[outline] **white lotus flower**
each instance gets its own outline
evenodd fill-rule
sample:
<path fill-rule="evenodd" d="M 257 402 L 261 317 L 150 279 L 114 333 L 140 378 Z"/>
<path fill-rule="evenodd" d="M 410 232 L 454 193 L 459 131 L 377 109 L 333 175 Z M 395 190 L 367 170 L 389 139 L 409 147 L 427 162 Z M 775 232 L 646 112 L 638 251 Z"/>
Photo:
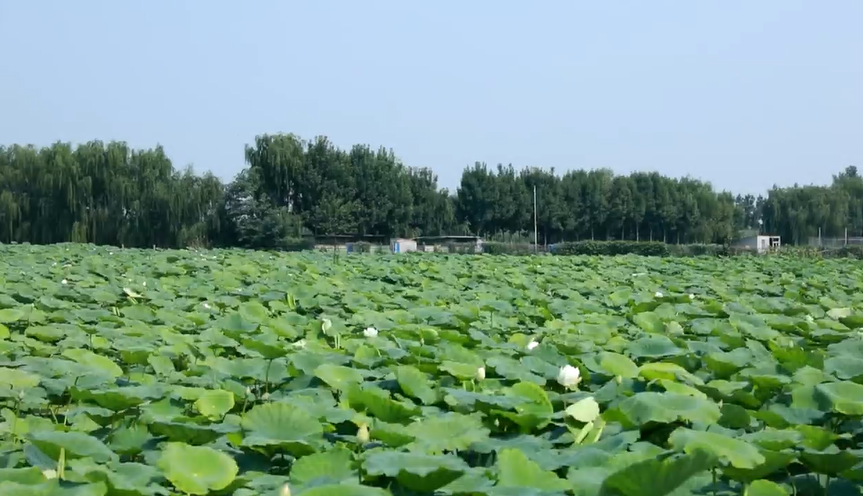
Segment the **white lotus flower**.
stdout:
<path fill-rule="evenodd" d="M 332 325 L 332 323 L 330 319 L 326 318 L 324 318 L 321 325 L 322 331 L 326 333 L 327 332 L 331 329 Z"/>
<path fill-rule="evenodd" d="M 304 339 L 302 339 L 298 341 L 293 343 L 292 346 L 295 348 L 302 349 L 306 347 L 306 340 Z"/>
<path fill-rule="evenodd" d="M 657 291 L 654 296 L 657 298 L 661 298 L 663 297 L 663 293 L 659 291 Z"/>
<path fill-rule="evenodd" d="M 557 378 L 557 382 L 561 385 L 567 388 L 572 388 L 578 385 L 581 379 L 579 369 L 570 365 L 565 366 L 560 368 Z"/>
<path fill-rule="evenodd" d="M 204 308 L 209 310 L 210 309 L 211 309 L 210 305 L 208 303 L 204 302 L 203 305 Z"/>
<path fill-rule="evenodd" d="M 291 491 L 289 485 L 290 484 L 285 483 L 281 488 L 279 494 L 279 496 L 291 496 Z"/>
<path fill-rule="evenodd" d="M 378 336 L 378 330 L 373 327 L 367 327 L 363 332 L 364 336 L 368 338 L 373 338 Z"/>
<path fill-rule="evenodd" d="M 69 282 L 65 279 L 64 278 L 61 282 L 61 284 L 65 285 Z"/>
<path fill-rule="evenodd" d="M 691 300 L 695 299 L 695 295 L 693 294 L 689 294 L 689 299 Z"/>
<path fill-rule="evenodd" d="M 367 424 L 364 423 L 359 426 L 357 434 L 357 439 L 359 443 L 364 444 L 368 443 L 370 440 L 370 434 L 369 429 Z"/>
<path fill-rule="evenodd" d="M 147 284 L 145 280 L 143 283 L 142 283 L 145 288 Z"/>
<path fill-rule="evenodd" d="M 486 372 L 485 367 L 479 367 L 476 372 L 476 380 L 480 381 L 484 380 L 486 376 Z"/>
<path fill-rule="evenodd" d="M 527 350 L 532 350 L 539 346 L 539 342 L 535 341 L 536 340 L 532 340 L 526 345 Z"/>

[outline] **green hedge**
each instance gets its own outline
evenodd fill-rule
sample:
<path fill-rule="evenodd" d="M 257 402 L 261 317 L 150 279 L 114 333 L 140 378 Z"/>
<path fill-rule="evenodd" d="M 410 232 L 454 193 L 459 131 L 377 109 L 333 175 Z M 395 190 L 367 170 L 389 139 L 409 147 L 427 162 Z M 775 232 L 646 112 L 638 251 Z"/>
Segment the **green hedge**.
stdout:
<path fill-rule="evenodd" d="M 496 242 L 485 242 L 483 245 L 483 253 L 498 255 L 528 255 L 534 253 L 533 246 L 529 243 L 518 243 Z"/>
<path fill-rule="evenodd" d="M 578 242 L 568 242 L 555 244 L 550 251 L 556 255 L 583 255 L 594 256 L 603 255 L 607 256 L 631 254 L 650 256 L 670 256 L 668 245 L 658 242 L 603 241 L 580 241 Z"/>
<path fill-rule="evenodd" d="M 440 245 L 441 251 L 445 253 L 464 254 L 474 254 L 477 252 L 476 247 L 473 243 L 467 243 L 447 242 Z"/>
<path fill-rule="evenodd" d="M 810 248 L 811 251 L 815 251 L 819 255 L 824 258 L 846 258 L 858 260 L 863 260 L 863 246 L 857 245 L 847 245 L 834 249 L 820 250 L 816 248 Z"/>
<path fill-rule="evenodd" d="M 353 253 L 371 253 L 376 250 L 374 250 L 374 245 L 368 242 L 356 242 L 352 244 L 352 249 Z"/>
<path fill-rule="evenodd" d="M 309 250 L 313 250 L 315 247 L 315 243 L 314 239 L 306 238 L 294 238 L 288 237 L 281 240 L 276 247 L 278 250 L 291 252 Z"/>
<path fill-rule="evenodd" d="M 609 256 L 633 254 L 635 255 L 664 257 L 677 256 L 685 257 L 690 256 L 728 256 L 745 254 L 746 250 L 718 244 L 702 244 L 674 245 L 658 242 L 610 241 L 581 241 L 556 244 L 551 251 L 554 255 L 596 255 Z"/>

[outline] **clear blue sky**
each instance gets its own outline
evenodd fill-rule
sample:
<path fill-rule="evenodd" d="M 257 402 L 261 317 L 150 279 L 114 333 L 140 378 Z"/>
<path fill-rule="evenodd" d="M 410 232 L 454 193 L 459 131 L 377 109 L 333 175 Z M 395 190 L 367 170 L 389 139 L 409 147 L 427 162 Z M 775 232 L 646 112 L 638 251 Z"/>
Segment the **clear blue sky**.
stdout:
<path fill-rule="evenodd" d="M 186 1 L 0 0 L 0 142 L 47 144 L 55 141 L 124 140 L 139 148 L 162 143 L 177 167 L 190 164 L 229 179 L 243 167 L 243 146 L 260 133 L 294 132 L 308 139 L 323 133 L 341 148 L 358 142 L 391 147 L 406 164 L 434 168 L 443 186 L 456 187 L 463 167 L 476 161 L 553 167 L 557 169 L 609 167 L 618 173 L 652 169 L 674 177 L 689 174 L 735 192 L 762 192 L 773 184 L 822 183 L 849 164 L 863 165 L 863 0 L 605 1 L 446 0 Z"/>

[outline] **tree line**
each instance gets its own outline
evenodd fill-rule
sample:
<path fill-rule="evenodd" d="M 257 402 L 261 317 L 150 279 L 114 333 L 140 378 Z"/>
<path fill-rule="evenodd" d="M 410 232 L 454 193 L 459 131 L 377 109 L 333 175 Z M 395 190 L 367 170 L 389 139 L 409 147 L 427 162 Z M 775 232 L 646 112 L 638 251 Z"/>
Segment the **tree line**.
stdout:
<path fill-rule="evenodd" d="M 235 246 L 253 248 L 282 248 L 308 235 L 329 236 L 340 234 L 398 236 L 477 234 L 493 239 L 533 240 L 535 190 L 538 209 L 536 223 L 540 243 L 583 240 L 649 240 L 679 243 L 728 243 L 744 230 L 757 230 L 782 236 L 785 244 L 802 244 L 820 232 L 824 236 L 863 235 L 863 180 L 853 165 L 833 177 L 831 185 L 772 188 L 764 195 L 738 195 L 714 189 L 709 183 L 688 177 L 674 179 L 652 171 L 618 175 L 606 169 L 568 171 L 560 175 L 554 170 L 477 163 L 465 169 L 455 192 L 440 188 L 433 170 L 404 165 L 390 149 L 356 145 L 344 151 L 322 136 L 308 141 L 292 134 L 261 135 L 245 148 L 246 167 L 228 184 L 210 173 L 196 174 L 191 168 L 177 169 L 161 147 L 136 151 L 123 142 L 95 141 L 75 146 L 60 142 L 44 147 L 13 145 L 0 147 L 0 242 L 56 243 L 69 241 L 135 247 Z"/>

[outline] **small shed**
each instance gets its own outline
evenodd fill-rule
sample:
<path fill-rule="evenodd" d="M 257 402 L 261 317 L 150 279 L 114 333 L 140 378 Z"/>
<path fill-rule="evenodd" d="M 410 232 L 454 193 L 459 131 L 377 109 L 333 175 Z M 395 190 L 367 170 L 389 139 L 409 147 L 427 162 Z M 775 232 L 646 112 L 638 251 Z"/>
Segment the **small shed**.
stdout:
<path fill-rule="evenodd" d="M 756 252 L 759 254 L 763 254 L 778 250 L 781 246 L 781 239 L 779 236 L 765 235 L 757 235 L 753 236 L 750 236 L 739 239 L 733 243 L 733 246 L 748 249 Z"/>
<path fill-rule="evenodd" d="M 423 251 L 433 251 L 437 252 L 444 251 L 466 253 L 482 253 L 484 241 L 480 236 L 460 235 L 450 235 L 448 236 L 422 236 L 417 238 L 419 245 L 423 247 Z"/>
<path fill-rule="evenodd" d="M 398 253 L 417 252 L 417 244 L 416 240 L 404 238 L 395 238 L 391 240 L 391 249 L 393 253 Z"/>

